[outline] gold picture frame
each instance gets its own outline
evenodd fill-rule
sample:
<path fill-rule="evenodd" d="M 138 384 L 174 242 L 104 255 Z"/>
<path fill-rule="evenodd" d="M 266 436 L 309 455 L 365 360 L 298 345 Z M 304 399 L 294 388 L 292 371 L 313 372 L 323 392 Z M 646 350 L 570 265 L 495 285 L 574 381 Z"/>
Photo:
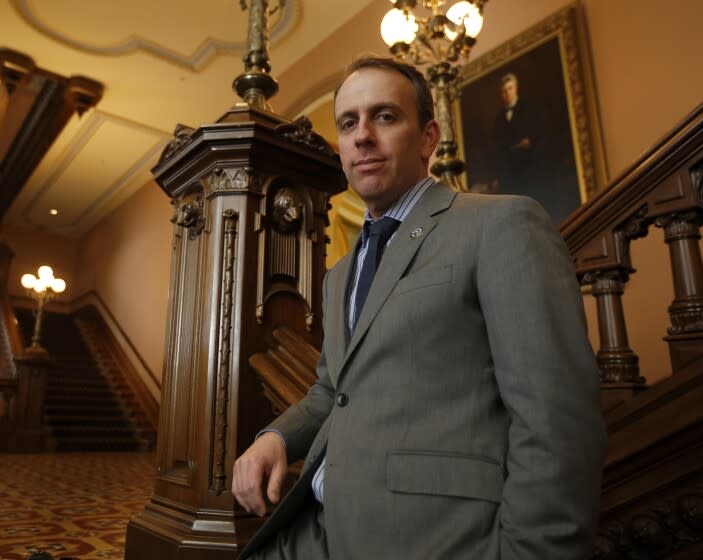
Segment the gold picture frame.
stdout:
<path fill-rule="evenodd" d="M 465 189 L 476 192 L 493 192 L 531 196 L 539 201 L 558 223 L 607 184 L 607 172 L 584 16 L 579 2 L 565 7 L 511 39 L 464 66 L 459 75 L 454 109 L 460 155 L 467 164 L 467 172 L 462 178 Z M 511 74 L 517 86 L 518 100 L 515 109 L 506 110 L 509 94 L 502 92 L 502 79 Z M 520 103 L 527 107 L 528 100 L 535 109 L 532 119 L 523 118 L 520 125 L 513 115 L 518 114 Z M 506 133 L 502 120 L 510 121 L 513 128 L 523 126 L 523 131 Z M 530 119 L 534 130 L 532 142 L 524 131 L 530 129 Z M 506 140 L 518 138 L 524 133 L 527 141 L 519 140 L 512 144 Z M 532 177 L 526 173 L 526 169 L 533 169 Z"/>

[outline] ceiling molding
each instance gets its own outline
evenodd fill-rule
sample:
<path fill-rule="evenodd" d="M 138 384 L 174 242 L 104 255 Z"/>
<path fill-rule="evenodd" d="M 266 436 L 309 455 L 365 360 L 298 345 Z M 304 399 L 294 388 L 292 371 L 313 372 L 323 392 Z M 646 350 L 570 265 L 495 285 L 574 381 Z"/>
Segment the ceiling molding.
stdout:
<path fill-rule="evenodd" d="M 116 44 L 110 45 L 95 45 L 72 37 L 54 28 L 33 11 L 30 0 L 11 0 L 12 5 L 21 18 L 36 31 L 68 47 L 92 54 L 103 56 L 123 56 L 137 51 L 141 51 L 198 74 L 220 55 L 243 55 L 246 50 L 246 42 L 233 42 L 207 37 L 194 52 L 188 55 L 176 51 L 149 39 L 136 35 L 131 36 Z M 288 0 L 279 8 L 280 17 L 271 30 L 270 39 L 272 45 L 284 38 L 293 30 L 301 15 L 300 0 Z"/>

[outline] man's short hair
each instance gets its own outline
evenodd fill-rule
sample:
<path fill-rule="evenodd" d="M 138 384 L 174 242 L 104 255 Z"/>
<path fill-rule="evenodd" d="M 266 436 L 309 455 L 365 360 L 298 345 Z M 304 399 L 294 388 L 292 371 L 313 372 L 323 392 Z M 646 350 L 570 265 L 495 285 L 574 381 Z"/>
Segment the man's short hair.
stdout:
<path fill-rule="evenodd" d="M 508 82 L 514 82 L 517 86 L 518 82 L 517 76 L 513 73 L 507 73 L 501 77 L 501 87 L 507 83 Z"/>
<path fill-rule="evenodd" d="M 429 84 L 422 74 L 414 66 L 397 61 L 393 58 L 374 55 L 364 55 L 354 59 L 344 72 L 342 79 L 336 87 L 334 93 L 335 102 L 340 89 L 348 77 L 353 73 L 364 68 L 376 68 L 398 72 L 410 81 L 415 92 L 419 126 L 422 130 L 429 121 L 434 120 L 434 104 Z"/>

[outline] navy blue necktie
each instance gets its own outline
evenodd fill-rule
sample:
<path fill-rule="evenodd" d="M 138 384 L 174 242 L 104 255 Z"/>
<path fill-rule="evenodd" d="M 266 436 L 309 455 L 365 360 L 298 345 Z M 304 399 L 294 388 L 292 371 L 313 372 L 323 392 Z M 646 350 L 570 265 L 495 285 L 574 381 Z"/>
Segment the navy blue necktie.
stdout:
<path fill-rule="evenodd" d="M 372 222 L 366 222 L 364 225 L 367 235 L 367 251 L 363 261 L 362 267 L 357 286 L 355 298 L 354 320 L 353 322 L 355 327 L 366 299 L 384 249 L 388 241 L 400 224 L 400 221 L 389 217 L 384 217 L 379 220 Z"/>

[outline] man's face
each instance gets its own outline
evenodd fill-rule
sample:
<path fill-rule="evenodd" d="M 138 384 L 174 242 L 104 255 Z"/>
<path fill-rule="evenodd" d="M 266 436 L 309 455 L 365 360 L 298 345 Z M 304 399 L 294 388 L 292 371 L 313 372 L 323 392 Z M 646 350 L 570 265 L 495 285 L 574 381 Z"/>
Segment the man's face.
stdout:
<path fill-rule="evenodd" d="M 502 99 L 505 107 L 510 107 L 516 103 L 517 97 L 517 83 L 513 80 L 508 80 L 502 84 L 501 93 Z"/>
<path fill-rule="evenodd" d="M 431 121 L 421 130 L 419 126 L 416 98 L 412 83 L 397 71 L 374 68 L 362 68 L 349 76 L 340 88 L 335 103 L 335 117 L 339 138 L 339 150 L 345 174 L 352 187 L 363 200 L 374 218 L 378 218 L 406 191 L 426 175 L 429 159 L 438 141 L 439 131 L 436 121 Z"/>

